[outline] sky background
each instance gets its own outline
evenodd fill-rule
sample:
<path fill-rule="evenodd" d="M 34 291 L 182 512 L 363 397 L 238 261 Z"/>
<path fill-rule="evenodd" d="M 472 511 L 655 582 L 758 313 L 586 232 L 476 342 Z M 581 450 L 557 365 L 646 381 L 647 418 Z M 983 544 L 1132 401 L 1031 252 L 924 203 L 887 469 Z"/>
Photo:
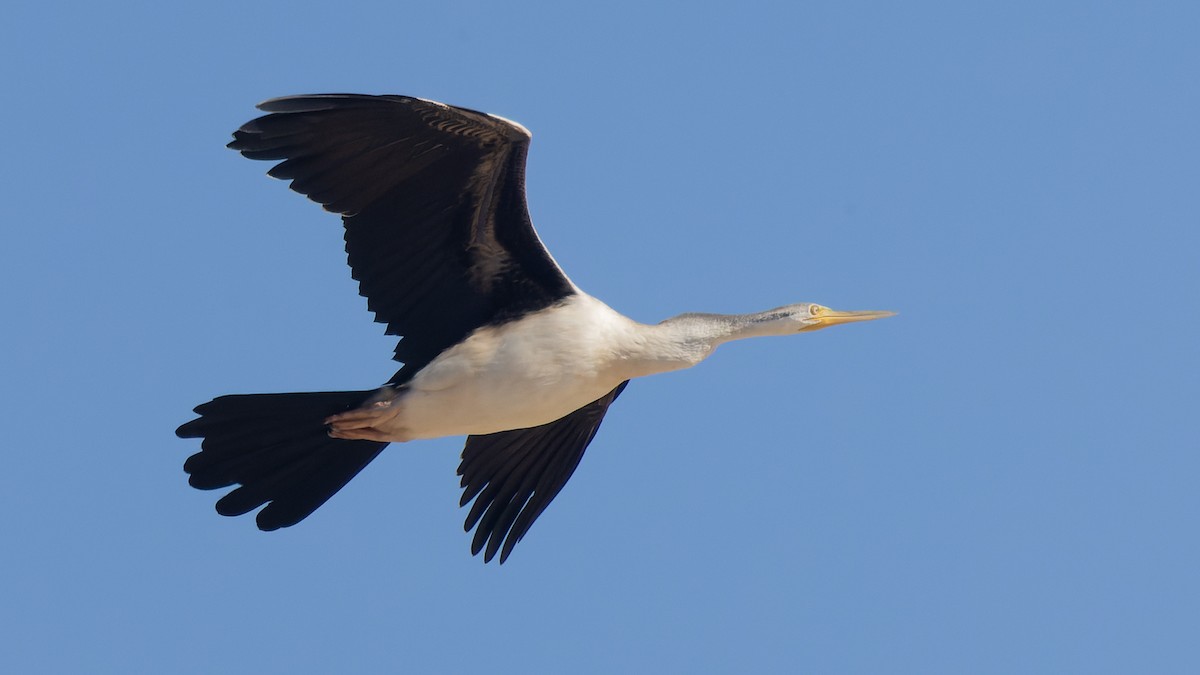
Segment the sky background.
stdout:
<path fill-rule="evenodd" d="M 1200 382 L 1200 8 L 1190 2 L 974 2 L 586 3 L 385 2 L 17 3 L 0 20 L 3 240 L 0 250 L 0 396 L 6 427 L 0 483 L 0 671 L 16 673 L 636 672 L 971 673 L 1196 673 L 1200 667 L 1200 446 L 1195 435 Z M 196 404 L 225 393 L 371 388 L 393 374 L 392 341 L 369 316 L 344 263 L 339 222 L 223 145 L 266 97 L 331 91 L 410 94 L 497 113 L 534 131 L 527 177 L 532 216 L 551 251 L 580 286 L 635 319 L 651 322 L 685 311 L 748 312 L 806 300 L 846 309 L 896 309 L 899 317 L 805 335 L 730 343 L 699 368 L 634 382 L 613 408 L 573 479 L 502 567 L 470 557 L 457 484 L 459 437 L 393 447 L 301 526 L 270 534 L 212 511 L 219 493 L 190 490 L 180 465 L 199 445 L 172 435 Z"/>

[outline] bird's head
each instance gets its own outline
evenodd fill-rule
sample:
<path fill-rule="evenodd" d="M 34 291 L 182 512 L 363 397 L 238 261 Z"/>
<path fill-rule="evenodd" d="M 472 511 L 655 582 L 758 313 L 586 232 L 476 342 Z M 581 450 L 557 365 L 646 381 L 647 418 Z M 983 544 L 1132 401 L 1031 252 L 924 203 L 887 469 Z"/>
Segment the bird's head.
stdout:
<path fill-rule="evenodd" d="M 772 322 L 776 321 L 796 332 L 806 332 L 840 324 L 878 319 L 892 316 L 896 313 L 889 311 L 846 311 L 836 310 L 814 303 L 797 303 L 766 312 L 763 315 L 772 316 Z"/>

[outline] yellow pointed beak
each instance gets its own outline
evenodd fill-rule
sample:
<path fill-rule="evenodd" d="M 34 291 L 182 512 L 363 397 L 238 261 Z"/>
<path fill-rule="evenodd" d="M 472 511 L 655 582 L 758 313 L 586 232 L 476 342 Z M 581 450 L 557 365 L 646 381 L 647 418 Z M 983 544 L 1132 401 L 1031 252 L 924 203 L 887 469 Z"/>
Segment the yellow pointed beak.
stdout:
<path fill-rule="evenodd" d="M 814 323 L 809 330 L 814 330 L 840 324 L 873 320 L 893 316 L 896 312 L 871 310 L 861 311 L 842 311 L 821 307 L 814 307 Z"/>

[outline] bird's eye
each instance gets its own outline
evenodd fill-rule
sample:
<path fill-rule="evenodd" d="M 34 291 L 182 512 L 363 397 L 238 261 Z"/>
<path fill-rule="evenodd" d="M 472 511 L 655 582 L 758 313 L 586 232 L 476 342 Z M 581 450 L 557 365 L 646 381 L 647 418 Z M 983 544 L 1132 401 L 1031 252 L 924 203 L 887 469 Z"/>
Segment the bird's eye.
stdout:
<path fill-rule="evenodd" d="M 810 305 L 810 315 L 814 317 L 819 315 L 823 311 L 823 307 L 813 304 L 815 305 Z"/>

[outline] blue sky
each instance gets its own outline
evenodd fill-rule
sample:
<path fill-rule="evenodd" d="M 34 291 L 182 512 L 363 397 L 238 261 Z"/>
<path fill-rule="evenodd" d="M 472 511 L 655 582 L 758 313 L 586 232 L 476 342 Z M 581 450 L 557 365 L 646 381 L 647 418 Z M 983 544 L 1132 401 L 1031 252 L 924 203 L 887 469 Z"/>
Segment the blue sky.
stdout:
<path fill-rule="evenodd" d="M 1192 2 L 1011 2 L 769 3 L 714 9 L 687 3 L 525 3 L 158 3 L 18 3 L 0 24 L 5 133 L 0 182 L 7 225 L 0 260 L 6 353 L 0 390 L 8 424 L 0 492 L 5 672 L 437 672 L 1194 673 L 1200 613 L 1200 455 L 1193 422 L 1200 396 L 1200 159 L 1200 12 Z M 326 91 L 411 94 L 502 114 L 534 131 L 527 181 L 533 219 L 555 256 L 580 286 L 636 319 L 650 322 L 685 311 L 746 312 L 798 301 L 901 312 L 887 321 L 728 345 L 697 369 L 634 382 L 614 408 L 571 482 L 502 568 L 470 557 L 457 499 L 458 438 L 394 446 L 300 527 L 269 534 L 212 512 L 216 494 L 188 489 L 180 464 L 197 444 L 172 436 L 193 406 L 223 393 L 369 388 L 391 376 L 393 341 L 372 321 L 345 267 L 338 222 L 223 146 L 260 99 Z"/>

